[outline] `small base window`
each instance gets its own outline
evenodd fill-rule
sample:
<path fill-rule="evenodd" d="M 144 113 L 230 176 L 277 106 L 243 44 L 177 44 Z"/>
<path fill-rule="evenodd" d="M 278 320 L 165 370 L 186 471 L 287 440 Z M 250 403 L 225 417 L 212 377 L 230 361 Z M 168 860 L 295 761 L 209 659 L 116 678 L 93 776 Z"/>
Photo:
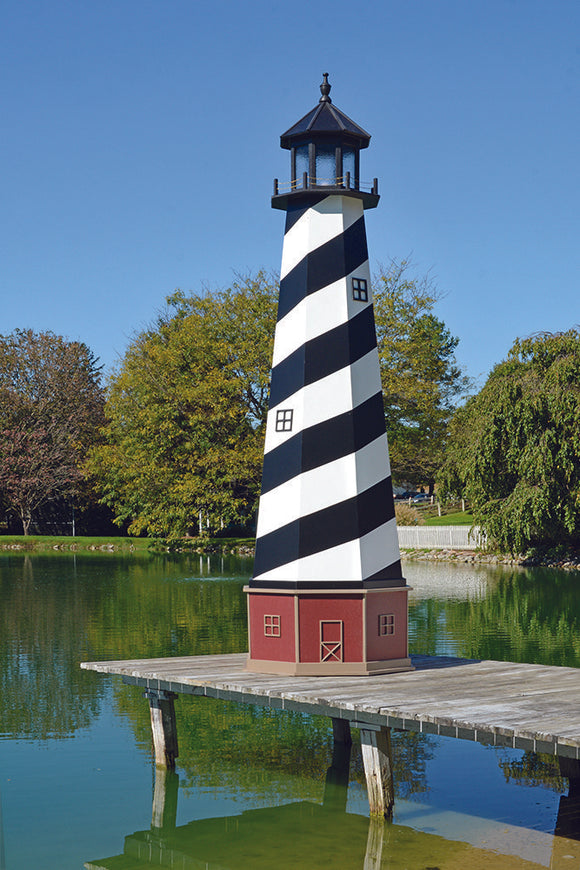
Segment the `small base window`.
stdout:
<path fill-rule="evenodd" d="M 379 635 L 382 636 L 394 635 L 395 631 L 395 614 L 380 614 L 379 617 Z"/>
<path fill-rule="evenodd" d="M 264 615 L 264 635 L 272 637 L 280 637 L 281 632 L 280 625 L 280 615 Z"/>

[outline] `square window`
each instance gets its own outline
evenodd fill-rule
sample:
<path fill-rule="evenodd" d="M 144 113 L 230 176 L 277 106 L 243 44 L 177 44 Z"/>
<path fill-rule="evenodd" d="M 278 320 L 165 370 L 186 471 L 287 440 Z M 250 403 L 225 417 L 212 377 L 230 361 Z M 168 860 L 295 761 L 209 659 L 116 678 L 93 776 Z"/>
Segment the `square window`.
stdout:
<path fill-rule="evenodd" d="M 395 631 L 395 614 L 380 614 L 379 617 L 379 635 L 381 636 L 394 635 Z"/>
<path fill-rule="evenodd" d="M 366 279 L 352 278 L 352 289 L 353 299 L 357 301 L 368 302 L 368 292 L 367 283 Z"/>
<path fill-rule="evenodd" d="M 280 637 L 281 632 L 280 623 L 280 615 L 264 615 L 264 635 L 274 637 Z"/>
<path fill-rule="evenodd" d="M 276 420 L 275 431 L 280 432 L 287 432 L 292 431 L 293 415 L 293 410 L 289 409 L 279 410 L 276 413 Z"/>

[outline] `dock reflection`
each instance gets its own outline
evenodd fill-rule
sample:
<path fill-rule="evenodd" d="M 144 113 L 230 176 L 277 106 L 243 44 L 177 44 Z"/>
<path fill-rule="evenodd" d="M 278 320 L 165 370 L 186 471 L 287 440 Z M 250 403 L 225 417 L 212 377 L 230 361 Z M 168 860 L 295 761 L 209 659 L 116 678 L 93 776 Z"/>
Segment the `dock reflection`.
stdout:
<path fill-rule="evenodd" d="M 555 830 L 555 835 L 571 839 L 580 840 L 580 779 L 570 779 L 569 794 L 560 796 L 558 815 Z"/>
<path fill-rule="evenodd" d="M 0 870 L 6 870 L 5 856 L 4 839 L 4 835 L 2 813 L 2 805 L 1 792 L 0 795 Z"/>
<path fill-rule="evenodd" d="M 304 801 L 273 807 L 249 810 L 234 816 L 195 820 L 180 826 L 176 825 L 180 779 L 178 773 L 156 768 L 150 829 L 129 834 L 125 839 L 123 854 L 85 863 L 86 870 L 143 870 L 155 867 L 178 867 L 182 870 L 244 870 L 276 867 L 284 870 L 300 866 L 316 870 L 329 867 L 368 870 L 411 867 L 421 870 L 434 867 L 458 870 L 473 867 L 500 870 L 537 870 L 548 867 L 552 870 L 579 866 L 580 859 L 580 780 L 572 777 L 569 794 L 561 798 L 555 836 L 543 834 L 541 846 L 531 860 L 511 849 L 509 854 L 501 854 L 501 845 L 491 841 L 488 846 L 482 847 L 393 823 L 346 812 L 351 748 L 349 744 L 336 741 L 332 761 L 327 772 L 322 805 Z M 519 837 L 525 836 L 525 829 L 519 829 Z"/>

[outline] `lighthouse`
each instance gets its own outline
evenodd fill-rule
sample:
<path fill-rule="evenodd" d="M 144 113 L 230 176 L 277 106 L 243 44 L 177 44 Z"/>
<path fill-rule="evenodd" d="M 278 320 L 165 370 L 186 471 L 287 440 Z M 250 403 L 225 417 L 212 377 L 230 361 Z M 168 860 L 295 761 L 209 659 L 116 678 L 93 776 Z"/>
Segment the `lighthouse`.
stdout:
<path fill-rule="evenodd" d="M 409 670 L 407 627 L 407 586 L 401 570 L 382 395 L 365 226 L 364 211 L 378 206 L 378 180 L 367 186 L 360 180 L 360 152 L 369 146 L 370 135 L 332 103 L 328 74 L 324 74 L 319 103 L 281 136 L 280 146 L 290 152 L 290 182 L 283 186 L 275 180 L 271 207 L 286 211 L 281 273 L 253 575 L 247 587 L 249 642 L 248 671 L 300 675 L 360 675 Z"/>

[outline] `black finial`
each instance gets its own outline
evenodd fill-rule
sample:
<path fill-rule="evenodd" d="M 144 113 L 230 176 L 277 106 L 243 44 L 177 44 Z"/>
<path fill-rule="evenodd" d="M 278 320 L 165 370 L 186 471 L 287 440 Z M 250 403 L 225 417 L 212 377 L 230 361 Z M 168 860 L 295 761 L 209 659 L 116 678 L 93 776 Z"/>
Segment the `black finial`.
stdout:
<path fill-rule="evenodd" d="M 331 86 L 328 81 L 328 73 L 323 73 L 323 77 L 324 81 L 320 86 L 320 88 L 322 95 L 319 102 L 333 102 L 329 96 Z"/>

